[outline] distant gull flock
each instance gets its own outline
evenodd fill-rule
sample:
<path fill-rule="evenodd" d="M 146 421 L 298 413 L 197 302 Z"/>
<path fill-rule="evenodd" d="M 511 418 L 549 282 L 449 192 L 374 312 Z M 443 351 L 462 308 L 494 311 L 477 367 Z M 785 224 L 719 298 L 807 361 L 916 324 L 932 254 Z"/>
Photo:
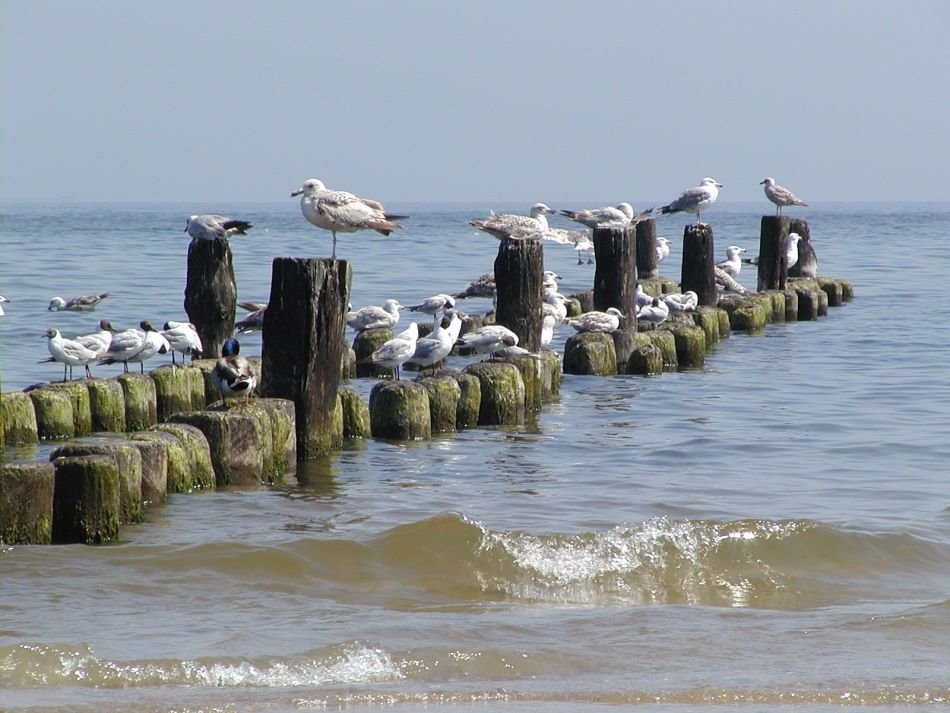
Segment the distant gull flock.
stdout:
<path fill-rule="evenodd" d="M 394 298 L 379 306 L 369 306 L 347 312 L 346 324 L 356 332 L 377 328 L 394 328 L 403 309 L 433 316 L 433 331 L 421 340 L 415 323 L 366 358 L 371 363 L 396 369 L 407 363 L 430 368 L 446 357 L 456 343 L 475 353 L 506 354 L 528 353 L 518 346 L 518 336 L 501 325 L 488 325 L 460 337 L 462 313 L 455 309 L 456 299 L 497 297 L 494 274 L 486 272 L 456 294 L 439 293 L 407 308 Z M 694 213 L 699 224 L 703 212 L 717 201 L 722 184 L 710 176 L 665 205 L 637 212 L 629 201 L 597 208 L 555 210 L 541 201 L 531 206 L 528 215 L 490 213 L 486 218 L 469 220 L 469 225 L 498 239 L 541 240 L 574 246 L 581 264 L 581 252 L 594 252 L 588 231 L 551 227 L 546 216 L 558 214 L 587 229 L 610 227 L 628 228 L 657 213 L 661 214 Z M 65 380 L 75 366 L 82 366 L 89 377 L 92 361 L 101 365 L 139 363 L 141 372 L 147 359 L 170 353 L 174 365 L 176 353 L 193 357 L 201 354 L 203 345 L 193 324 L 168 320 L 160 332 L 144 319 L 137 329 L 116 330 L 108 320 L 100 320 L 97 332 L 69 339 L 52 327 L 45 332 L 50 358 L 41 361 L 63 363 Z M 300 209 L 307 222 L 332 234 L 331 259 L 336 259 L 337 234 L 371 230 L 386 236 L 403 227 L 399 222 L 410 217 L 387 212 L 379 201 L 328 188 L 323 181 L 312 177 L 291 193 L 291 197 L 300 196 Z M 586 313 L 567 321 L 567 298 L 558 291 L 556 274 L 547 271 L 543 277 L 542 344 L 549 344 L 556 328 L 565 322 L 578 331 L 615 331 L 625 318 L 617 309 Z M 239 354 L 240 344 L 233 338 L 226 342 L 212 376 L 223 397 L 249 394 L 256 380 L 246 359 Z M 184 230 L 193 240 L 224 240 L 244 234 L 254 226 L 248 221 L 215 214 L 189 215 Z M 672 313 L 696 308 L 698 300 L 694 292 L 651 299 L 639 286 L 636 301 L 637 319 L 646 324 L 659 324 Z M 756 263 L 758 258 L 742 258 L 745 248 L 730 244 L 724 261 L 715 264 L 715 280 L 720 289 L 747 293 L 737 281 L 743 262 Z M 806 257 L 799 269 L 802 276 L 817 277 L 817 262 L 811 245 L 798 234 L 790 232 L 785 246 L 789 268 L 798 264 L 800 250 Z M 51 311 L 91 312 L 111 294 L 104 292 L 67 298 L 53 297 L 47 307 Z M 768 176 L 760 182 L 779 216 L 784 207 L 809 205 Z M 237 334 L 261 329 L 267 305 L 263 303 L 238 302 L 249 313 L 234 325 Z M 657 264 L 670 254 L 670 239 L 657 236 Z M 10 300 L 0 295 L 0 317 Z"/>

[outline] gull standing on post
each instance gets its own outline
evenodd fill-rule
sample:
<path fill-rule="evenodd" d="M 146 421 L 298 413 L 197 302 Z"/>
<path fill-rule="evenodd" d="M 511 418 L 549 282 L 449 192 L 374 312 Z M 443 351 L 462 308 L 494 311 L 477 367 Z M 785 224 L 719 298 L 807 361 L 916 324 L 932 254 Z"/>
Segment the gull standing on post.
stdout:
<path fill-rule="evenodd" d="M 405 309 L 396 299 L 387 299 L 382 307 L 376 306 L 367 306 L 355 311 L 349 311 L 346 315 L 346 322 L 349 327 L 358 332 L 381 327 L 391 328 L 397 324 L 400 318 L 400 310 Z"/>
<path fill-rule="evenodd" d="M 501 325 L 486 325 L 459 337 L 458 344 L 470 349 L 476 354 L 493 353 L 505 348 L 518 345 L 518 336 L 511 330 Z"/>
<path fill-rule="evenodd" d="M 698 187 L 689 188 L 673 201 L 661 208 L 661 214 L 670 214 L 678 212 L 696 213 L 697 217 L 696 224 L 701 223 L 701 211 L 715 202 L 718 198 L 719 190 L 723 186 L 711 177 L 704 177 Z"/>
<path fill-rule="evenodd" d="M 513 214 L 495 214 L 493 210 L 487 218 L 482 220 L 474 219 L 469 221 L 470 225 L 492 235 L 500 240 L 507 237 L 512 237 L 526 239 L 530 237 L 539 239 L 543 236 L 530 234 L 546 232 L 549 227 L 546 215 L 557 212 L 543 203 L 536 203 L 531 207 L 529 216 Z"/>
<path fill-rule="evenodd" d="M 731 244 L 726 250 L 727 259 L 716 264 L 716 266 L 723 270 L 733 277 L 738 277 L 740 273 L 742 264 L 741 253 L 747 252 L 745 248 L 739 247 Z"/>
<path fill-rule="evenodd" d="M 418 304 L 406 308 L 411 311 L 418 312 L 433 316 L 434 322 L 438 312 L 453 308 L 455 307 L 455 299 L 450 295 L 444 293 L 440 293 L 429 298 Z"/>
<path fill-rule="evenodd" d="M 619 327 L 621 321 L 625 319 L 625 315 L 617 308 L 611 307 L 604 312 L 598 311 L 590 311 L 582 314 L 575 318 L 570 318 L 565 320 L 568 325 L 575 329 L 577 333 L 594 332 L 603 332 L 610 333 L 616 331 Z"/>
<path fill-rule="evenodd" d="M 328 189 L 321 180 L 310 178 L 302 186 L 291 193 L 291 198 L 301 194 L 301 210 L 304 216 L 311 224 L 331 232 L 333 237 L 332 259 L 336 260 L 335 255 L 337 232 L 349 233 L 370 229 L 387 236 L 402 226 L 391 221 L 408 218 L 409 216 L 393 215 L 386 213 L 381 203 L 371 199 L 365 199 L 345 191 Z"/>
<path fill-rule="evenodd" d="M 77 341 L 63 338 L 58 329 L 50 328 L 44 333 L 48 341 L 47 345 L 51 358 L 41 361 L 46 362 L 56 361 L 64 364 L 64 377 L 63 381 L 67 381 L 66 374 L 67 366 L 71 377 L 72 367 L 81 365 L 85 367 L 86 376 L 91 378 L 91 372 L 89 368 L 89 363 L 97 358 L 98 354 Z"/>
<path fill-rule="evenodd" d="M 166 339 L 172 354 L 173 366 L 175 362 L 175 352 L 190 356 L 193 362 L 196 355 L 200 355 L 203 349 L 202 343 L 196 328 L 192 323 L 172 321 L 167 321 L 159 334 Z"/>
<path fill-rule="evenodd" d="M 195 239 L 206 240 L 225 239 L 235 235 L 244 235 L 252 226 L 249 222 L 238 220 L 215 214 L 206 214 L 202 215 L 192 215 L 187 220 L 184 232 L 188 234 Z"/>
<path fill-rule="evenodd" d="M 633 226 L 652 215 L 653 208 L 637 214 L 631 204 L 626 202 L 621 202 L 615 206 L 611 206 L 599 208 L 574 211 L 561 209 L 560 213 L 571 220 L 584 225 L 589 228 L 608 227 L 624 227 Z"/>
<path fill-rule="evenodd" d="M 74 337 L 76 341 L 100 355 L 108 351 L 111 345 L 114 329 L 109 321 L 103 319 L 98 322 L 99 331 L 90 334 Z"/>
<path fill-rule="evenodd" d="M 393 338 L 385 342 L 375 352 L 359 361 L 364 362 L 370 362 L 378 366 L 395 369 L 396 380 L 400 380 L 400 366 L 410 359 L 414 354 L 418 337 L 418 324 L 412 321 L 408 328 Z"/>
<path fill-rule="evenodd" d="M 767 177 L 759 183 L 764 186 L 764 191 L 767 198 L 777 206 L 776 215 L 781 215 L 781 210 L 783 206 L 805 206 L 809 205 L 798 198 L 787 189 L 779 185 L 777 185 L 772 177 Z"/>
<path fill-rule="evenodd" d="M 447 357 L 458 339 L 462 324 L 462 320 L 456 310 L 450 310 L 450 324 L 443 329 L 439 323 L 429 337 L 421 338 L 416 341 L 415 349 L 412 355 L 405 363 L 417 364 L 421 369 L 430 366 L 435 370 L 435 365 Z"/>

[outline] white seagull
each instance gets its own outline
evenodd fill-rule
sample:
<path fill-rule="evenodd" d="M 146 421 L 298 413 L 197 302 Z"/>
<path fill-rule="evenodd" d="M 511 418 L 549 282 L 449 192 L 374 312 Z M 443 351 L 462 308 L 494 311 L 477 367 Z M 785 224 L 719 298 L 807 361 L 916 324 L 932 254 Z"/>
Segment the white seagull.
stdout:
<path fill-rule="evenodd" d="M 157 354 L 165 354 L 170 351 L 170 347 L 166 339 L 156 331 L 148 320 L 143 320 L 140 324 L 141 330 L 131 329 L 113 334 L 112 342 L 109 351 L 102 355 L 99 365 L 108 365 L 123 362 L 125 372 L 128 372 L 128 362 L 140 363 L 140 372 L 144 374 L 144 362 Z"/>
<path fill-rule="evenodd" d="M 510 237 L 518 239 L 539 239 L 543 236 L 537 234 L 548 230 L 549 226 L 546 215 L 557 212 L 543 203 L 536 203 L 531 207 L 529 216 L 513 214 L 497 214 L 492 211 L 487 219 L 475 219 L 468 221 L 471 226 L 488 233 L 499 239 Z"/>
<path fill-rule="evenodd" d="M 412 322 L 408 328 L 393 338 L 385 342 L 375 351 L 360 361 L 365 362 L 371 362 L 376 365 L 388 368 L 394 368 L 396 372 L 396 380 L 400 378 L 400 366 L 410 359 L 414 354 L 418 337 L 418 323 Z"/>
<path fill-rule="evenodd" d="M 242 334 L 254 331 L 261 331 L 263 327 L 263 323 L 267 307 L 267 303 L 244 301 L 240 301 L 236 304 L 249 313 L 244 318 L 236 322 L 234 326 L 235 332 Z"/>
<path fill-rule="evenodd" d="M 382 306 L 367 306 L 355 311 L 349 311 L 346 316 L 347 325 L 358 333 L 369 329 L 380 328 L 391 328 L 397 324 L 400 318 L 400 311 L 405 308 L 395 299 L 387 299 Z"/>
<path fill-rule="evenodd" d="M 683 293 L 671 293 L 664 295 L 663 300 L 670 312 L 682 312 L 695 310 L 698 304 L 698 296 L 696 292 L 690 290 Z"/>
<path fill-rule="evenodd" d="M 64 364 L 64 381 L 68 380 L 66 375 L 68 367 L 71 378 L 72 366 L 84 366 L 87 378 L 92 376 L 89 367 L 89 363 L 95 360 L 98 356 L 96 352 L 77 341 L 63 338 L 58 329 L 50 328 L 45 333 L 48 348 L 51 358 L 41 361 L 46 362 L 56 361 Z"/>
<path fill-rule="evenodd" d="M 550 344 L 553 339 L 555 329 L 558 325 L 556 316 L 552 314 L 544 314 L 542 320 L 542 325 L 540 341 L 542 346 L 546 346 Z"/>
<path fill-rule="evenodd" d="M 739 247 L 731 244 L 726 250 L 727 259 L 716 264 L 716 266 L 723 270 L 733 277 L 738 277 L 740 273 L 742 264 L 741 253 L 747 252 L 745 248 Z"/>
<path fill-rule="evenodd" d="M 433 316 L 434 321 L 438 312 L 447 310 L 455 307 L 455 298 L 450 295 L 444 293 L 440 293 L 423 300 L 421 303 L 407 307 L 408 311 L 419 312 Z"/>
<path fill-rule="evenodd" d="M 649 305 L 641 307 L 637 314 L 637 319 L 654 325 L 654 327 L 666 320 L 669 315 L 670 310 L 668 305 L 658 297 L 654 297 Z"/>
<path fill-rule="evenodd" d="M 192 215 L 187 220 L 184 232 L 194 239 L 205 240 L 226 239 L 234 235 L 245 235 L 247 230 L 253 226 L 245 221 L 232 219 L 224 216 L 213 214 L 205 214 L 203 215 Z"/>
<path fill-rule="evenodd" d="M 102 300 L 108 297 L 110 293 L 106 292 L 97 294 L 77 296 L 66 300 L 58 296 L 51 298 L 47 311 L 93 311 Z"/>
<path fill-rule="evenodd" d="M 698 186 L 685 190 L 675 200 L 661 208 L 661 214 L 670 214 L 678 212 L 696 213 L 698 225 L 701 221 L 701 211 L 716 201 L 722 184 L 718 183 L 714 178 L 704 177 Z"/>
<path fill-rule="evenodd" d="M 659 235 L 656 239 L 656 259 L 657 265 L 669 256 L 671 241 L 667 238 Z"/>
<path fill-rule="evenodd" d="M 472 350 L 475 354 L 492 353 L 504 348 L 518 345 L 518 336 L 511 330 L 501 325 L 487 325 L 462 335 L 458 340 L 458 344 Z"/>
<path fill-rule="evenodd" d="M 429 337 L 417 339 L 412 356 L 404 363 L 411 363 L 423 368 L 430 366 L 434 369 L 435 365 L 447 357 L 458 339 L 462 325 L 462 321 L 456 310 L 451 310 L 449 326 L 443 328 L 439 322 Z"/>
<path fill-rule="evenodd" d="M 781 215 L 782 206 L 807 206 L 808 204 L 798 198 L 787 189 L 775 183 L 773 177 L 767 177 L 759 183 L 764 186 L 764 191 L 767 198 L 777 206 L 776 215 Z"/>
<path fill-rule="evenodd" d="M 0 316 L 4 316 L 4 311 L 2 307 L 2 303 L 7 303 L 11 300 L 9 300 L 0 294 Z"/>
<path fill-rule="evenodd" d="M 786 247 L 787 267 L 790 268 L 797 264 L 799 255 L 798 245 L 802 238 L 798 233 L 790 232 L 786 239 Z"/>
<path fill-rule="evenodd" d="M 637 214 L 631 204 L 626 202 L 622 202 L 614 206 L 610 206 L 599 208 L 574 211 L 570 210 L 561 210 L 560 213 L 571 220 L 584 225 L 589 228 L 606 227 L 624 227 L 636 225 L 640 221 L 649 217 L 652 213 L 652 208 Z"/>
<path fill-rule="evenodd" d="M 635 302 L 637 310 L 652 302 L 653 297 L 645 293 L 642 284 L 637 283 L 635 293 Z"/>
<path fill-rule="evenodd" d="M 111 345 L 114 329 L 109 321 L 103 319 L 98 322 L 99 331 L 92 333 L 75 337 L 74 340 L 101 355 L 108 351 Z"/>
<path fill-rule="evenodd" d="M 590 311 L 582 314 L 575 318 L 565 320 L 568 325 L 575 329 L 577 333 L 592 332 L 605 332 L 609 333 L 617 330 L 621 322 L 625 319 L 625 315 L 618 309 L 614 307 L 610 307 L 605 311 Z"/>
<path fill-rule="evenodd" d="M 167 321 L 160 333 L 167 341 L 172 354 L 173 366 L 175 362 L 175 352 L 190 356 L 193 362 L 196 355 L 200 355 L 203 349 L 202 343 L 196 328 L 192 323 L 172 321 Z"/>
<path fill-rule="evenodd" d="M 333 237 L 333 245 L 331 259 L 335 259 L 335 251 L 338 232 L 350 233 L 362 230 L 373 230 L 385 236 L 402 227 L 393 221 L 409 217 L 386 213 L 381 203 L 376 200 L 361 198 L 347 191 L 328 189 L 320 179 L 310 178 L 302 186 L 291 193 L 291 198 L 301 194 L 300 206 L 305 219 L 317 227 L 330 231 Z"/>

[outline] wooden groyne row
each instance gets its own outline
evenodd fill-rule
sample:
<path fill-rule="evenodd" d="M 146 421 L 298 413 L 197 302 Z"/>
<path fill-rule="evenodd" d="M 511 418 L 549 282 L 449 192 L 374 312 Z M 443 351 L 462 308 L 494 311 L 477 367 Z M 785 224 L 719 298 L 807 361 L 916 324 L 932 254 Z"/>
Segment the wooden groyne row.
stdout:
<path fill-rule="evenodd" d="M 274 259 L 270 298 L 264 322 L 261 359 L 252 361 L 259 378 L 257 398 L 244 407 L 209 406 L 219 398 L 209 377 L 216 360 L 201 359 L 186 367 L 163 366 L 149 373 L 44 385 L 26 391 L 0 394 L 0 446 L 72 438 L 53 452 L 49 463 L 0 464 L 0 542 L 102 542 L 116 537 L 119 525 L 140 520 L 143 506 L 163 500 L 165 493 L 272 482 L 294 469 L 295 462 L 341 447 L 345 438 L 422 439 L 479 425 L 518 425 L 559 391 L 561 374 L 658 374 L 665 370 L 703 367 L 707 350 L 734 330 L 757 332 L 772 322 L 815 319 L 853 297 L 851 282 L 826 279 L 789 279 L 782 244 L 791 227 L 788 218 L 763 216 L 758 273 L 760 292 L 719 298 L 713 267 L 713 234 L 708 224 L 685 227 L 681 283 L 656 278 L 655 226 L 651 220 L 632 229 L 595 229 L 593 238 L 597 259 L 593 290 L 572 296 L 576 311 L 618 309 L 627 317 L 614 333 L 579 333 L 567 339 L 563 356 L 540 345 L 542 249 L 539 241 L 501 240 L 495 264 L 499 301 L 492 319 L 512 329 L 534 354 L 473 363 L 462 370 L 436 370 L 414 380 L 386 380 L 376 383 L 366 404 L 356 391 L 340 384 L 346 377 L 383 375 L 375 366 L 357 363 L 357 357 L 392 336 L 390 329 L 360 334 L 351 349 L 343 339 L 352 272 L 346 261 L 285 258 Z M 185 305 L 201 305 L 188 315 L 211 344 L 218 344 L 233 330 L 233 277 L 229 247 L 225 241 L 195 241 L 188 252 L 188 285 L 200 286 L 200 298 L 186 294 Z M 658 328 L 638 331 L 635 300 L 639 259 L 644 263 L 639 282 L 651 296 L 692 289 L 701 298 L 697 310 L 672 316 Z M 204 292 L 211 283 L 223 286 L 217 298 Z"/>

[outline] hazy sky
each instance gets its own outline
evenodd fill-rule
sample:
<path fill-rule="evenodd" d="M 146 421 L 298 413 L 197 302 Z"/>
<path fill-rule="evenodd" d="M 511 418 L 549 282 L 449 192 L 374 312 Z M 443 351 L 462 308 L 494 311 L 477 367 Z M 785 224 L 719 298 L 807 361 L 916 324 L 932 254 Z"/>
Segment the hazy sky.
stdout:
<path fill-rule="evenodd" d="M 387 202 L 586 201 L 596 206 L 628 199 L 638 206 L 671 198 L 709 174 L 725 184 L 721 200 L 762 200 L 760 181 L 767 174 L 811 202 L 847 200 L 946 200 L 950 176 L 950 1 L 657 2 L 608 1 L 338 2 L 74 1 L 0 0 L 0 200 L 245 202 L 283 200 L 308 177 Z"/>

